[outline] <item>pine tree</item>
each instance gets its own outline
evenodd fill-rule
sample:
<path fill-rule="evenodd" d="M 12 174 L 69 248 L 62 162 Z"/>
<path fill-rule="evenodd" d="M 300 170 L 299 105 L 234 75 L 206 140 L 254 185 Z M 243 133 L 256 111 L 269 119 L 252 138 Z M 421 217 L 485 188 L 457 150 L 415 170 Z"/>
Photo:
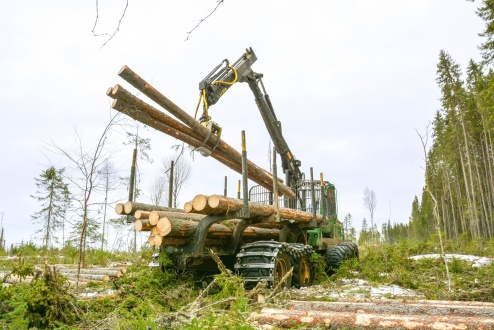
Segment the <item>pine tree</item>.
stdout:
<path fill-rule="evenodd" d="M 47 251 L 52 240 L 57 240 L 54 236 L 55 231 L 61 227 L 65 217 L 70 201 L 70 193 L 67 185 L 63 180 L 64 169 L 57 170 L 52 166 L 42 172 L 39 178 L 35 178 L 37 189 L 37 195 L 30 195 L 41 204 L 42 208 L 32 215 L 32 221 L 42 226 L 37 233 L 42 235 L 45 251 Z"/>

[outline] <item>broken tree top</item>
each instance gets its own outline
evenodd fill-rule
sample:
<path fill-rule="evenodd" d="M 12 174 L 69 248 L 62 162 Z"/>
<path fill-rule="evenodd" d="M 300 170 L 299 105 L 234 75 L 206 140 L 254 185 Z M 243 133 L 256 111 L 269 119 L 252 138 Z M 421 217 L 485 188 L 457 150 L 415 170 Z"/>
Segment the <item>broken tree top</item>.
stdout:
<path fill-rule="evenodd" d="M 169 112 L 174 118 L 155 108 L 144 101 L 138 98 L 118 84 L 114 87 L 108 89 L 107 95 L 114 99 L 111 107 L 140 122 L 186 143 L 195 148 L 204 147 L 211 151 L 210 156 L 238 173 L 242 174 L 242 155 L 228 144 L 207 129 L 187 113 L 126 66 L 123 66 L 118 75 L 165 110 Z M 271 191 L 273 190 L 273 175 L 247 159 L 248 178 L 263 187 Z M 289 198 L 295 198 L 294 192 L 280 180 L 278 180 L 278 193 Z"/>

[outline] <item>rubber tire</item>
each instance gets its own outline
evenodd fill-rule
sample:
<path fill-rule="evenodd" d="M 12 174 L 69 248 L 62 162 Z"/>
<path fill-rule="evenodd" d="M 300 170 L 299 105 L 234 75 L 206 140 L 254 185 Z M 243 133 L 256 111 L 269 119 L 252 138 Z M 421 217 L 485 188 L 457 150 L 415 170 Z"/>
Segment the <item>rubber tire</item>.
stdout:
<path fill-rule="evenodd" d="M 352 254 L 352 252 L 348 246 L 340 245 L 332 246 L 327 248 L 324 257 L 327 264 L 327 269 L 328 273 L 334 273 L 334 271 L 340 267 L 343 261 L 350 258 Z"/>
<path fill-rule="evenodd" d="M 292 278 L 292 286 L 297 288 L 311 286 L 314 281 L 314 273 L 315 275 L 314 268 L 310 256 L 306 256 L 298 257 L 292 256 L 291 260 L 293 268 L 294 268 Z M 302 271 L 308 264 L 310 275 L 306 282 L 300 282 L 304 277 Z"/>
<path fill-rule="evenodd" d="M 285 252 L 280 252 L 277 256 L 275 264 L 275 268 L 273 271 L 273 275 L 275 279 L 274 283 L 275 288 L 278 284 L 276 279 L 281 280 L 291 268 L 292 267 L 289 254 Z M 287 289 L 291 287 L 292 283 L 293 273 L 286 281 L 284 286 L 282 287 L 287 288 Z M 286 265 L 286 269 L 280 270 L 278 270 L 277 265 L 278 267 L 278 263 Z M 277 271 L 281 271 L 280 275 Z"/>
<path fill-rule="evenodd" d="M 357 258 L 358 260 L 359 256 L 358 246 L 356 243 L 352 242 L 344 242 L 338 245 L 347 246 L 351 251 L 351 258 Z"/>

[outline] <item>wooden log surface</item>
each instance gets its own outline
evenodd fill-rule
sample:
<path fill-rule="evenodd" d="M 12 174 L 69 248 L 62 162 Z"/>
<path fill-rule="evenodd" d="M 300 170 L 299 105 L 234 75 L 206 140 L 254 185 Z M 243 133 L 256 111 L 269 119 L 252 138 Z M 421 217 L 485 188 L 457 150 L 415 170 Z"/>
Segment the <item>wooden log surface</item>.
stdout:
<path fill-rule="evenodd" d="M 160 211 L 153 211 L 153 217 L 157 217 L 158 219 L 164 217 L 187 220 L 198 221 L 202 220 L 203 218 L 207 216 L 207 215 L 192 213 L 180 212 Z"/>
<path fill-rule="evenodd" d="M 187 220 L 168 218 L 171 227 L 167 237 L 182 237 L 189 238 L 193 237 L 199 224 L 198 222 Z M 254 237 L 260 240 L 276 239 L 279 237 L 280 229 L 269 229 L 253 227 L 250 226 L 245 229 L 243 233 L 243 237 Z M 215 223 L 210 226 L 206 238 L 223 237 L 231 237 L 233 234 L 233 228 L 238 221 L 233 220 L 228 222 L 229 226 L 223 223 Z"/>
<path fill-rule="evenodd" d="M 137 219 L 148 219 L 151 212 L 150 211 L 138 210 L 136 212 L 135 210 L 134 217 Z"/>
<path fill-rule="evenodd" d="M 149 221 L 150 220 L 142 219 L 136 219 L 138 220 L 134 221 L 134 230 L 137 231 L 150 231 L 152 227 L 152 226 Z"/>
<path fill-rule="evenodd" d="M 208 199 L 208 204 L 211 208 L 224 213 L 231 211 L 239 210 L 243 208 L 243 200 L 218 195 L 211 195 Z M 294 220 L 295 223 L 308 222 L 312 221 L 313 217 L 312 213 L 305 212 L 287 208 L 279 208 L 278 212 L 282 219 Z M 275 213 L 275 209 L 273 205 L 249 202 L 249 208 L 251 216 L 269 216 Z M 318 215 L 317 220 L 318 222 L 322 221 L 322 216 Z M 274 218 L 268 220 L 268 222 L 275 222 Z"/>
<path fill-rule="evenodd" d="M 163 217 L 159 219 L 156 225 L 156 227 L 157 231 L 160 236 L 165 236 L 169 234 L 172 228 L 172 226 L 170 221 L 167 217 Z"/>
<path fill-rule="evenodd" d="M 134 108 L 134 106 L 127 104 L 121 100 L 115 100 L 112 104 L 112 108 L 125 114 L 130 117 L 166 134 L 176 138 L 196 148 L 203 145 L 204 141 L 198 140 L 170 126 L 160 122 L 147 114 Z M 249 178 L 263 187 L 269 190 L 272 190 L 272 182 L 266 179 L 269 175 L 269 173 L 261 169 L 249 161 L 248 164 L 253 164 L 248 169 Z M 217 148 L 212 151 L 210 156 L 235 171 L 242 174 L 242 165 L 231 159 L 220 150 Z M 256 173 L 261 173 L 263 178 L 258 178 Z M 290 189 L 288 194 L 292 193 Z"/>
<path fill-rule="evenodd" d="M 128 67 L 124 66 L 117 74 L 133 86 L 176 117 L 206 140 L 206 142 L 209 141 L 227 155 L 229 159 L 234 160 L 236 164 L 241 164 L 241 154 L 223 141 L 213 134 L 210 134 L 206 127 L 202 125 L 187 113 L 167 98 Z M 262 169 L 252 162 L 248 161 L 248 167 L 251 169 L 266 183 L 272 182 L 272 177 L 270 173 Z M 280 193 L 285 195 L 290 198 L 294 198 L 295 196 L 294 192 L 287 186 L 281 183 L 279 186 Z"/>
<path fill-rule="evenodd" d="M 107 275 L 91 274 L 87 273 L 80 273 L 79 276 L 79 278 L 91 280 L 100 281 L 107 281 L 111 278 L 109 277 L 111 276 Z M 59 271 L 60 274 L 65 276 L 69 276 L 75 278 L 77 278 L 77 273 L 68 272 L 64 271 Z"/>
<path fill-rule="evenodd" d="M 193 207 L 192 202 L 188 202 L 184 203 L 184 211 L 185 213 L 189 213 L 193 211 Z"/>
<path fill-rule="evenodd" d="M 158 211 L 172 211 L 183 212 L 183 210 L 181 209 L 165 207 L 165 206 L 154 205 L 136 202 L 128 201 L 124 204 L 124 213 L 133 215 L 136 211 L 140 210 L 143 211 L 148 211 L 150 212 L 155 210 Z"/>
<path fill-rule="evenodd" d="M 115 211 L 118 215 L 122 215 L 125 214 L 124 211 L 124 204 L 122 203 L 117 203 L 115 207 Z"/>
<path fill-rule="evenodd" d="M 121 277 L 122 274 L 120 269 L 116 269 L 90 268 L 81 268 L 80 270 L 80 274 L 84 274 L 84 275 L 88 274 L 93 275 L 107 275 L 113 277 Z M 77 268 L 57 268 L 57 271 L 61 273 L 62 274 L 77 274 Z"/>

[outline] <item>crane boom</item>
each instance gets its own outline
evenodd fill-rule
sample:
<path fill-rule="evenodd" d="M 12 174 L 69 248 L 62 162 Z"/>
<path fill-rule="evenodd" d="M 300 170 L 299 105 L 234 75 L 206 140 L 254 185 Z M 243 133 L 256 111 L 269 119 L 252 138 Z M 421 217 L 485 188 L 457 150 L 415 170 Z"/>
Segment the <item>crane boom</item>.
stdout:
<path fill-rule="evenodd" d="M 246 82 L 249 86 L 254 95 L 256 103 L 262 117 L 267 130 L 282 160 L 282 168 L 285 175 L 287 184 L 293 189 L 296 189 L 298 183 L 304 176 L 300 169 L 301 162 L 294 157 L 282 133 L 281 122 L 278 121 L 268 94 L 267 94 L 262 81 L 263 74 L 254 72 L 250 67 L 258 59 L 252 48 L 248 48 L 244 54 L 235 62 L 230 66 L 229 61 L 225 59 L 215 68 L 199 83 L 199 87 L 203 101 L 203 114 L 199 120 L 201 123 L 208 123 L 211 119 L 208 112 L 208 107 L 216 103 L 223 94 L 236 82 Z M 224 67 L 221 66 L 225 63 Z"/>

